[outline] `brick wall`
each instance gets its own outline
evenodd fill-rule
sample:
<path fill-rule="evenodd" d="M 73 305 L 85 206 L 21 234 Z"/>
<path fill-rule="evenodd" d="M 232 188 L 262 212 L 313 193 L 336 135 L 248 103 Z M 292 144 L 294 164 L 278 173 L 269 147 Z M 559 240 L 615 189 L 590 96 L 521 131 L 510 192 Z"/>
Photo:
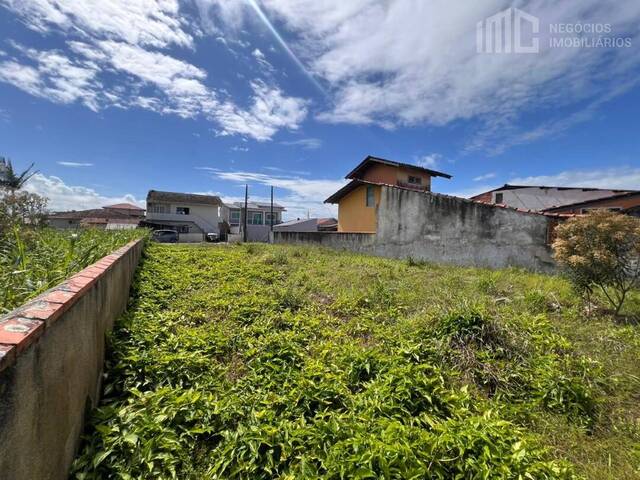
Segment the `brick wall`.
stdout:
<path fill-rule="evenodd" d="M 0 319 L 0 478 L 15 480 L 65 479 L 78 447 L 86 412 L 98 404 L 105 350 L 105 337 L 128 303 L 129 289 L 144 245 L 140 239 L 121 248 L 80 272 L 58 286 L 32 300 Z"/>

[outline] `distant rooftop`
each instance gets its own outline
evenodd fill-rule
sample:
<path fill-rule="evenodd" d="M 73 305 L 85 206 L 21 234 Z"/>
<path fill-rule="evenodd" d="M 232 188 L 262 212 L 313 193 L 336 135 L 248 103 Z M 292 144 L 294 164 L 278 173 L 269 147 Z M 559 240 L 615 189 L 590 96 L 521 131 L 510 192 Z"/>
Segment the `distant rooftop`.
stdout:
<path fill-rule="evenodd" d="M 147 196 L 147 202 L 173 202 L 191 204 L 196 204 L 220 206 L 224 205 L 220 198 L 217 196 L 196 194 L 150 190 Z"/>
<path fill-rule="evenodd" d="M 140 211 L 144 211 L 144 208 L 134 205 L 130 203 L 119 203 L 117 204 L 110 205 L 102 207 L 105 209 L 116 209 L 125 210 Z"/>

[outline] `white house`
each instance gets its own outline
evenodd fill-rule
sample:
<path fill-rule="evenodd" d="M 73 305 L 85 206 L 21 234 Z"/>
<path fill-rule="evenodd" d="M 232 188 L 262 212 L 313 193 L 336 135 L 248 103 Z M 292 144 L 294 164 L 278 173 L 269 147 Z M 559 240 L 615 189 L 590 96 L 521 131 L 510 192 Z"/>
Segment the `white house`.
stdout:
<path fill-rule="evenodd" d="M 226 207 L 219 197 L 215 196 L 150 190 L 147 196 L 147 214 L 145 224 L 155 229 L 170 229 L 178 231 L 180 242 L 203 242 L 206 234 L 211 233 L 220 234 L 226 217 Z"/>

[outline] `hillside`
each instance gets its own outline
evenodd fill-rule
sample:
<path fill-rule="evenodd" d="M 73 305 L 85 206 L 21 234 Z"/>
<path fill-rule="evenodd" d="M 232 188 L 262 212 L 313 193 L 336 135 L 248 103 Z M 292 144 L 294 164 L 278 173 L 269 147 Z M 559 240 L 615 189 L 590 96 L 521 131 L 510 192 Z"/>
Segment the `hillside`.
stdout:
<path fill-rule="evenodd" d="M 170 246 L 151 244 L 140 267 L 130 309 L 115 328 L 107 366 L 102 407 L 94 412 L 72 475 L 78 478 L 247 478 L 553 478 L 628 479 L 640 477 L 640 326 L 618 324 L 602 310 L 589 319 L 565 280 L 513 270 L 497 271 L 437 266 L 301 247 L 256 245 L 232 246 Z M 625 314 L 640 315 L 640 301 L 633 297 Z"/>

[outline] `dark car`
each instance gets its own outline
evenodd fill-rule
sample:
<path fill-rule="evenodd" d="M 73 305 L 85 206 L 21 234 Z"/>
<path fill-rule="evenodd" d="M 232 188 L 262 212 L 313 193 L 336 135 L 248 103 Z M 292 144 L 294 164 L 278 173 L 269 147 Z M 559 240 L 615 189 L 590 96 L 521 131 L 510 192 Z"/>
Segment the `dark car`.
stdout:
<path fill-rule="evenodd" d="M 174 230 L 155 230 L 152 234 L 152 239 L 160 243 L 178 243 L 178 232 Z"/>

